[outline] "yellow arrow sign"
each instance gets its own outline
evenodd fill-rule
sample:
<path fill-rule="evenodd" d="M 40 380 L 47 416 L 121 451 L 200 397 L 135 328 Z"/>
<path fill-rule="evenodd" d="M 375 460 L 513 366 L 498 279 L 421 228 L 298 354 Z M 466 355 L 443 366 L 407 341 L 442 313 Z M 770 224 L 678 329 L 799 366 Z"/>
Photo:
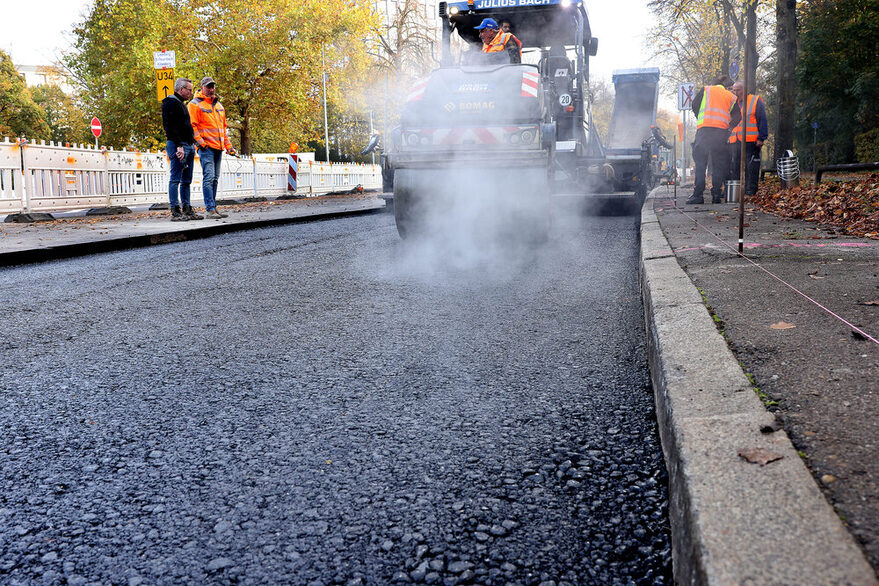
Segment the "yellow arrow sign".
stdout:
<path fill-rule="evenodd" d="M 166 97 L 173 94 L 174 90 L 174 68 L 166 68 L 164 69 L 155 69 L 155 76 L 157 84 L 157 97 L 160 102 Z"/>

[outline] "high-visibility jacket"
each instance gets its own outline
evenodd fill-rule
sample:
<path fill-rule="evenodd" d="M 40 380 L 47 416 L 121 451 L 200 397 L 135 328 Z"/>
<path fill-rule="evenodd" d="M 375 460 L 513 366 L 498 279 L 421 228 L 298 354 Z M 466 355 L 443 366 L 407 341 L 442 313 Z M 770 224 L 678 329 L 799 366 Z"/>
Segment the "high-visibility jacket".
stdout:
<path fill-rule="evenodd" d="M 756 114 L 757 101 L 762 98 L 758 95 L 748 95 L 748 109 L 749 115 L 746 129 L 745 142 L 756 142 L 758 139 L 759 132 Z M 741 120 L 733 130 L 729 140 L 730 143 L 734 143 L 739 142 L 742 130 L 742 124 Z M 744 111 L 741 116 L 744 117 Z"/>
<path fill-rule="evenodd" d="M 232 146 L 228 136 L 225 112 L 217 97 L 207 98 L 200 90 L 192 101 L 188 104 L 188 108 L 193 129 L 194 138 L 200 149 L 209 147 L 218 150 L 230 150 Z"/>
<path fill-rule="evenodd" d="M 512 38 L 517 45 L 519 50 L 519 56 L 521 62 L 521 44 L 512 33 L 507 33 L 499 31 L 491 41 L 487 44 L 483 43 L 483 47 L 482 51 L 485 53 L 493 53 L 505 51 L 507 42 L 509 42 Z"/>
<path fill-rule="evenodd" d="M 705 127 L 710 127 L 728 129 L 731 119 L 730 115 L 736 104 L 736 96 L 731 92 L 720 85 L 705 87 L 699 112 L 697 118 L 697 129 Z"/>

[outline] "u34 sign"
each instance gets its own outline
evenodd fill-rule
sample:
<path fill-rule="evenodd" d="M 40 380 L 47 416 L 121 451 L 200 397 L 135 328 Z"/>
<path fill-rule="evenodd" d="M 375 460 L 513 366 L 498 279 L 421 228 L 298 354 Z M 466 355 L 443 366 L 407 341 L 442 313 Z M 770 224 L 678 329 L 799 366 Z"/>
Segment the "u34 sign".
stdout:
<path fill-rule="evenodd" d="M 160 102 L 165 98 L 173 93 L 174 89 L 174 69 L 167 68 L 163 69 L 155 69 L 155 76 L 157 84 L 157 98 Z"/>

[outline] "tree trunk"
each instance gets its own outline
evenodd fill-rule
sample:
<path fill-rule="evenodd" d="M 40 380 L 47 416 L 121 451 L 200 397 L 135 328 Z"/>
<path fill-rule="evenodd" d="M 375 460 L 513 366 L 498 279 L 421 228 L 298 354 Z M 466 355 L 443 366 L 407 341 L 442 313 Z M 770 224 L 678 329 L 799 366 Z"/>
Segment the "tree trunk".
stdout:
<path fill-rule="evenodd" d="M 731 70 L 730 65 L 731 41 L 731 36 L 730 32 L 731 26 L 728 13 L 724 12 L 722 17 L 721 66 L 719 74 L 724 75 L 729 74 Z"/>
<path fill-rule="evenodd" d="M 776 7 L 777 82 L 777 97 L 778 101 L 777 116 L 775 128 L 775 144 L 773 157 L 776 161 L 783 155 L 785 151 L 793 148 L 795 123 L 796 85 L 795 69 L 797 62 L 797 27 L 796 0 L 777 0 Z"/>
<path fill-rule="evenodd" d="M 756 93 L 756 73 L 758 62 L 758 56 L 756 48 L 756 7 L 759 0 L 753 0 L 753 2 L 749 2 L 746 17 L 747 25 L 746 23 L 747 36 L 744 50 L 748 52 L 748 70 L 743 73 L 747 76 L 747 83 L 750 93 Z"/>
<path fill-rule="evenodd" d="M 249 123 L 251 118 L 246 115 L 242 117 L 239 130 L 241 143 L 241 154 L 249 157 L 252 153 L 251 138 L 252 131 Z"/>

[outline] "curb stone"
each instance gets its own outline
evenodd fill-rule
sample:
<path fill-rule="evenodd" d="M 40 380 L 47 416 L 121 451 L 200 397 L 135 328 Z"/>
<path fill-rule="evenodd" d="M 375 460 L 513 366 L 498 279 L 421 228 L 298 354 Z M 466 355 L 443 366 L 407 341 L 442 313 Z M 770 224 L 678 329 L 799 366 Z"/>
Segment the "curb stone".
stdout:
<path fill-rule="evenodd" d="M 147 227 L 139 226 L 131 233 L 115 235 L 105 238 L 86 238 L 63 244 L 22 247 L 15 249 L 0 250 L 0 266 L 21 265 L 106 252 L 205 238 L 221 234 L 258 228 L 314 221 L 354 214 L 380 211 L 385 205 L 380 198 L 372 198 L 358 202 L 352 202 L 327 207 L 297 210 L 289 215 L 267 214 L 262 217 L 250 217 L 239 219 L 234 216 L 219 222 L 208 220 L 204 221 L 157 224 Z"/>
<path fill-rule="evenodd" d="M 775 421 L 764 408 L 705 307 L 698 290 L 678 264 L 652 208 L 652 197 L 648 197 L 641 211 L 640 277 L 648 339 L 649 365 L 663 450 L 669 475 L 669 514 L 672 533 L 673 569 L 677 584 L 879 584 L 870 565 L 821 493 L 784 431 L 760 432 Z M 784 457 L 763 466 L 746 462 L 737 453 L 746 448 L 765 448 Z"/>

